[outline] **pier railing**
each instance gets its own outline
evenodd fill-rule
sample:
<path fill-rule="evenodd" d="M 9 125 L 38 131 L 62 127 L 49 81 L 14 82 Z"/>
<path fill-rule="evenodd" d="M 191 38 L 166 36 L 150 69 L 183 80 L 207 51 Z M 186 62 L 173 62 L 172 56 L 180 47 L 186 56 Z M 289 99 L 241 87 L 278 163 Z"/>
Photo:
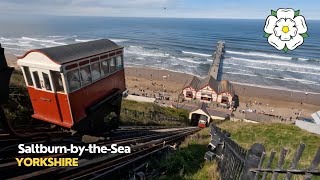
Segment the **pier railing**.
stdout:
<path fill-rule="evenodd" d="M 289 180 L 294 176 L 299 176 L 306 180 L 316 179 L 320 179 L 320 172 L 319 168 L 320 160 L 320 146 L 309 166 L 307 169 L 297 169 L 299 161 L 305 148 L 305 144 L 300 144 L 295 154 L 294 158 L 287 169 L 284 166 L 285 159 L 289 149 L 282 148 L 275 167 L 272 167 L 277 152 L 273 151 L 269 154 L 269 159 L 265 162 L 267 155 L 265 148 L 262 144 L 253 144 L 249 150 L 247 150 L 231 139 L 231 134 L 212 124 L 210 133 L 211 135 L 211 141 L 209 144 L 210 150 L 205 155 L 205 159 L 210 160 L 216 160 L 221 179 L 224 180 L 234 180 L 238 179 L 245 180 L 256 180 L 263 179 L 261 180 L 270 179 L 275 180 L 279 178 Z"/>

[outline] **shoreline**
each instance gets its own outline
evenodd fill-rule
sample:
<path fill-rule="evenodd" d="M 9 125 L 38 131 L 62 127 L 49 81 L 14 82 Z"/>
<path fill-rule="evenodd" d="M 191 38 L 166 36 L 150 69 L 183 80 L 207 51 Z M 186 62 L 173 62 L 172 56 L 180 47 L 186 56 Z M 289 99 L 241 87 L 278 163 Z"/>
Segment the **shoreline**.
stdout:
<path fill-rule="evenodd" d="M 269 87 L 259 87 L 259 85 L 254 85 L 237 83 L 233 83 L 235 91 L 240 97 L 244 97 L 245 101 L 255 101 L 255 99 L 260 99 L 260 98 L 273 100 L 281 102 L 280 101 L 284 102 L 288 102 L 308 104 L 320 106 L 320 93 L 312 92 L 308 92 L 307 96 L 305 92 L 296 90 L 290 90 L 280 89 Z M 172 82 L 175 84 L 177 90 L 181 90 L 185 82 L 193 78 L 194 75 L 185 73 L 172 71 L 159 68 L 140 67 L 126 66 L 125 69 L 127 78 L 134 77 L 143 79 L 148 80 L 154 80 Z M 162 77 L 167 76 L 165 79 Z"/>
<path fill-rule="evenodd" d="M 308 92 L 308 96 L 305 92 L 297 90 L 290 90 L 290 89 L 265 86 L 251 84 L 232 82 L 234 86 L 235 91 L 240 97 L 243 96 L 246 101 L 255 101 L 255 99 L 263 98 L 281 101 L 299 103 L 303 102 L 303 103 L 320 106 L 320 93 L 314 92 Z M 172 82 L 172 87 L 173 85 L 176 92 L 182 89 L 184 85 L 188 80 L 192 79 L 194 75 L 186 73 L 175 71 L 167 70 L 163 68 L 149 67 L 145 67 L 125 66 L 127 78 L 133 77 L 137 77 L 149 80 L 157 80 L 161 81 Z M 16 69 L 20 69 L 16 63 L 17 57 L 14 55 L 9 53 L 5 53 L 9 65 L 15 67 Z M 162 77 L 166 76 L 165 79 Z"/>
<path fill-rule="evenodd" d="M 265 86 L 257 84 L 242 83 L 238 82 L 230 81 L 232 84 L 240 86 L 247 86 L 259 88 L 274 90 L 286 91 L 294 93 L 306 93 L 316 95 L 320 95 L 320 89 L 319 92 L 308 91 L 296 90 L 286 88 L 271 86 Z M 202 76 L 196 75 L 191 73 L 187 73 L 178 71 L 170 70 L 164 68 L 156 67 L 149 67 L 145 66 L 143 67 L 128 65 L 124 67 L 127 68 L 137 68 L 146 69 L 161 70 L 168 71 L 176 73 L 184 74 L 190 76 L 196 76 L 201 78 L 205 78 Z"/>
<path fill-rule="evenodd" d="M 234 84 L 241 86 L 248 86 L 252 87 L 261 88 L 267 89 L 274 90 L 286 91 L 294 93 L 308 93 L 308 95 L 311 94 L 316 95 L 320 95 L 320 92 L 305 91 L 299 90 L 295 90 L 286 88 L 276 87 L 270 86 L 266 86 L 255 84 L 242 83 L 230 81 L 233 85 Z"/>

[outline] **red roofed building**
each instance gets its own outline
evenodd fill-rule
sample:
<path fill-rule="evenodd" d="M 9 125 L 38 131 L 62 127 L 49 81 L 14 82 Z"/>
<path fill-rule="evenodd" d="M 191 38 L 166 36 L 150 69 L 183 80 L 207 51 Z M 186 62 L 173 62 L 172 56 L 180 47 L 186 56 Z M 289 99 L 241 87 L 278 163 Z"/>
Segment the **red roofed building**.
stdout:
<path fill-rule="evenodd" d="M 232 98 L 234 97 L 234 93 L 233 86 L 228 80 L 223 80 L 219 82 L 212 77 L 213 76 L 209 76 L 203 79 L 197 78 L 199 77 L 194 76 L 194 77 L 188 84 L 187 82 L 188 85 L 184 87 L 183 92 L 184 98 L 189 100 L 193 99 L 197 99 L 203 102 L 214 102 L 225 103 L 227 104 L 232 102 Z"/>

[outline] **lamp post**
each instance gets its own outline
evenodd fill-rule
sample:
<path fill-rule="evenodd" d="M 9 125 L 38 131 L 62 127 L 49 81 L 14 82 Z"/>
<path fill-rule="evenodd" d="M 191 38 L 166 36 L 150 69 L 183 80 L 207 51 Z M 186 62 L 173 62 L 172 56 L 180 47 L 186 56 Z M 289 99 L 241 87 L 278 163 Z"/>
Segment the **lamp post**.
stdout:
<path fill-rule="evenodd" d="M 300 116 L 302 116 L 303 106 L 306 101 L 308 94 L 308 92 L 305 92 L 305 95 L 303 99 L 302 97 L 301 104 L 301 109 L 299 115 Z"/>

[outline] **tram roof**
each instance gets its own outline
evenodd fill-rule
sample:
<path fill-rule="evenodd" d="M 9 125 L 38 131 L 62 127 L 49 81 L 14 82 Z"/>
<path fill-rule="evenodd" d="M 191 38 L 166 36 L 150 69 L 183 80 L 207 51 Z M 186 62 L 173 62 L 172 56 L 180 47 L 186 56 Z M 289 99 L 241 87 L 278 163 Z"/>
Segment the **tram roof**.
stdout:
<path fill-rule="evenodd" d="M 53 61 L 58 64 L 63 64 L 77 60 L 92 56 L 101 54 L 110 51 L 116 50 L 122 48 L 122 47 L 118 45 L 114 42 L 108 39 L 101 39 L 97 40 L 66 45 L 47 48 L 31 50 L 26 53 L 21 57 L 19 58 L 23 58 L 32 52 L 37 52 L 41 53 L 45 55 Z"/>

